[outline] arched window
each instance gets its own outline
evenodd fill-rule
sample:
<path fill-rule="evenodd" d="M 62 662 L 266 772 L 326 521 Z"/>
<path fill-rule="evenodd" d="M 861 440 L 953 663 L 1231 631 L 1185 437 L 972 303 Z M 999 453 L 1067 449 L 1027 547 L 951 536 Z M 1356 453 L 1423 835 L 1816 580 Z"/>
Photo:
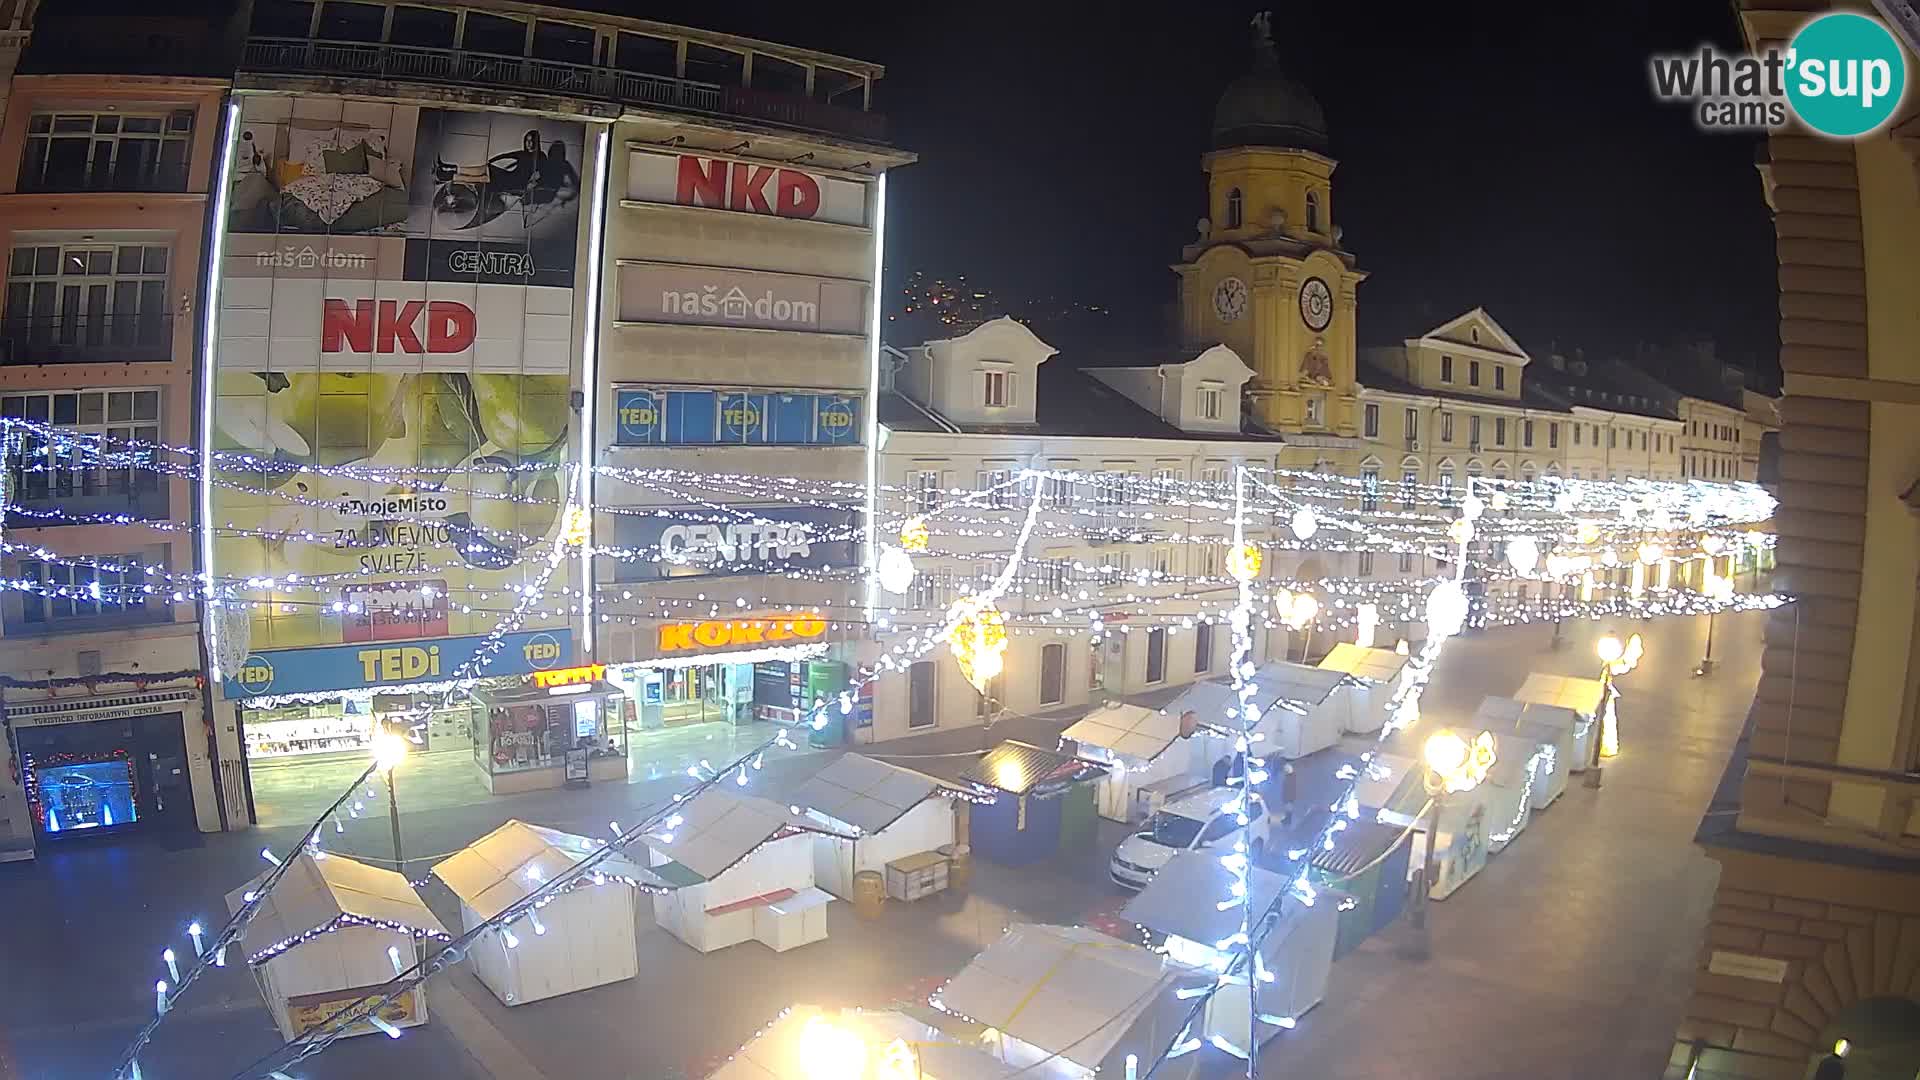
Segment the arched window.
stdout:
<path fill-rule="evenodd" d="M 1230 190 L 1227 196 L 1225 217 L 1226 227 L 1230 229 L 1236 229 L 1241 227 L 1244 219 L 1243 206 L 1243 197 L 1240 189 L 1235 188 Z"/>
<path fill-rule="evenodd" d="M 1309 232 L 1317 233 L 1321 231 L 1320 214 L 1320 202 L 1317 192 L 1308 192 L 1306 196 L 1306 227 Z"/>

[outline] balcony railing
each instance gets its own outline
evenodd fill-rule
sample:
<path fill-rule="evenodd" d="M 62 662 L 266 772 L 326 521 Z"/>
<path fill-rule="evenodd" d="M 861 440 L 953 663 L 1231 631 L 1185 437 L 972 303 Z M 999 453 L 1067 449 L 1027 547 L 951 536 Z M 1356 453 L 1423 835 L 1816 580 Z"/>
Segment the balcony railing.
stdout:
<path fill-rule="evenodd" d="M 0 320 L 0 365 L 23 365 L 104 362 L 112 363 L 163 362 L 171 359 L 173 331 L 171 314 L 116 316 L 62 315 Z"/>
<path fill-rule="evenodd" d="M 532 58 L 377 43 L 327 42 L 304 39 L 255 37 L 247 41 L 240 69 L 250 72 L 324 75 L 530 90 L 644 106 L 755 120 L 795 128 L 876 140 L 884 139 L 883 115 L 745 87 L 729 87 L 685 79 Z"/>
<path fill-rule="evenodd" d="M 183 192 L 187 190 L 188 171 L 185 164 L 162 166 L 147 166 L 136 169 L 50 168 L 38 175 L 23 166 L 16 189 L 22 193 L 74 193 L 97 192 L 148 193 Z"/>

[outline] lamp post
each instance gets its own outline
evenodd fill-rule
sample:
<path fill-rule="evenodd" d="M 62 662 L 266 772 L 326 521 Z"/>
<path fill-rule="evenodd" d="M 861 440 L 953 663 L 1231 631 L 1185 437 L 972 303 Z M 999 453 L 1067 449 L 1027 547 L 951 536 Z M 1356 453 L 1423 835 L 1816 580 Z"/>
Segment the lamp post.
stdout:
<path fill-rule="evenodd" d="M 407 756 L 409 749 L 408 738 L 384 724 L 374 735 L 372 741 L 373 756 L 385 780 L 388 794 L 390 822 L 396 870 L 405 878 L 406 870 L 402 845 L 395 779 L 395 769 Z"/>
<path fill-rule="evenodd" d="M 1592 733 L 1588 766 L 1584 781 L 1586 787 L 1597 790 L 1602 786 L 1602 760 L 1618 754 L 1615 677 L 1632 671 L 1643 654 L 1643 643 L 1639 634 L 1632 634 L 1624 644 L 1616 635 L 1607 634 L 1599 642 L 1595 650 L 1602 664 L 1600 677 L 1603 691 L 1593 722 L 1598 729 Z"/>
<path fill-rule="evenodd" d="M 1431 931 L 1427 917 L 1427 909 L 1438 868 L 1438 839 L 1441 817 L 1449 794 L 1471 791 L 1485 779 L 1496 758 L 1494 738 L 1489 731 L 1481 731 L 1471 742 L 1449 729 L 1442 729 L 1428 738 L 1423 746 L 1422 757 L 1424 786 L 1429 795 L 1427 835 L 1422 867 L 1417 879 L 1420 891 L 1412 899 L 1414 903 L 1412 921 L 1419 932 L 1418 947 L 1421 957 L 1431 954 Z"/>

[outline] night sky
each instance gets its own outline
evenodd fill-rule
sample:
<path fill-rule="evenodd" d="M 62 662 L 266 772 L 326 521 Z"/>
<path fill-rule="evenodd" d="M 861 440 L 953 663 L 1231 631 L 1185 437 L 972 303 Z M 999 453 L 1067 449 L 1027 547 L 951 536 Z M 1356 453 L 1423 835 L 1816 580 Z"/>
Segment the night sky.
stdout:
<path fill-rule="evenodd" d="M 1333 216 L 1369 277 L 1359 289 L 1362 341 L 1388 340 L 1483 304 L 1532 351 L 1578 346 L 1602 352 L 1702 335 L 1716 339 L 1723 356 L 1772 369 L 1778 345 L 1773 237 L 1754 161 L 1756 138 L 1698 133 L 1685 110 L 1653 101 L 1645 69 L 1648 52 L 1739 45 L 1731 5 L 1723 0 L 1627 0 L 1560 11 L 1541 3 L 1430 5 L 1317 0 L 1271 6 L 1283 66 L 1324 104 L 1335 158 Z M 898 142 L 921 157 L 890 180 L 889 279 L 913 268 L 964 274 L 1009 295 L 1050 294 L 1114 307 L 1119 337 L 1165 337 L 1176 279 L 1168 269 L 1206 208 L 1200 162 L 1218 92 L 1250 64 L 1247 20 L 1259 3 L 1152 4 L 1152 17 L 1074 15 L 1056 3 L 650 5 L 644 14 L 844 53 L 888 66 L 876 98 Z"/>

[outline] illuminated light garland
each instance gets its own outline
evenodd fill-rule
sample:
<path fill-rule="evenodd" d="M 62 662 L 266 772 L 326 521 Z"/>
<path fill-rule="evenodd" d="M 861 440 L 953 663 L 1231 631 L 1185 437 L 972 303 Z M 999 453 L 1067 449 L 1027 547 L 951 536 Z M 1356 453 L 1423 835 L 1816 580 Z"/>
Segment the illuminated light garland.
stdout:
<path fill-rule="evenodd" d="M 359 927 L 368 927 L 406 934 L 417 941 L 427 940 L 450 941 L 452 936 L 442 931 L 426 929 L 390 920 L 344 913 L 319 925 L 275 943 L 248 956 L 248 965 L 259 966 L 286 952 L 319 938 L 340 930 Z"/>

